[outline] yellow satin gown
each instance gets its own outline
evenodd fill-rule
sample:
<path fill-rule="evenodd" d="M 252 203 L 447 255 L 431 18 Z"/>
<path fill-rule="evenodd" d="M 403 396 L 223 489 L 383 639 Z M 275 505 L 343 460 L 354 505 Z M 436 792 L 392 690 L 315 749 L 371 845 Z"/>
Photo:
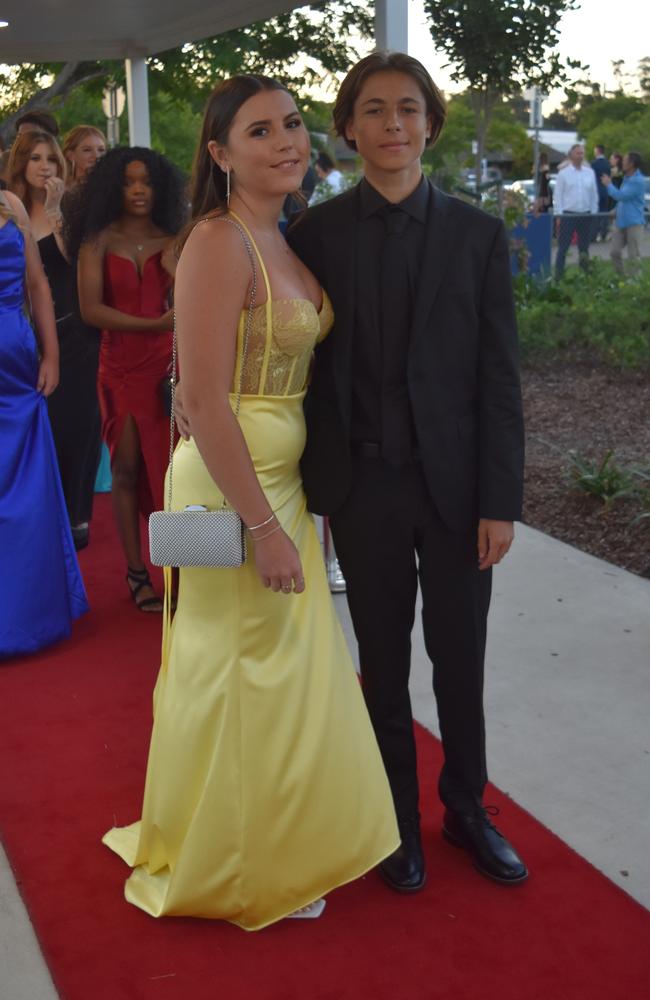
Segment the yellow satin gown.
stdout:
<path fill-rule="evenodd" d="M 239 419 L 262 489 L 299 551 L 307 587 L 302 595 L 274 593 L 261 585 L 249 542 L 248 560 L 240 569 L 182 568 L 177 606 L 154 695 L 154 719 L 141 820 L 129 827 L 111 829 L 102 840 L 134 869 L 124 888 L 127 900 L 154 916 L 181 915 L 228 920 L 248 930 L 260 929 L 367 872 L 400 845 L 390 790 L 353 666 L 330 596 L 319 540 L 302 489 L 298 463 L 306 440 L 302 405 L 313 347 L 331 328 L 333 315 L 325 294 L 320 314 L 307 299 L 273 300 L 266 271 L 258 251 L 268 301 L 255 309 L 246 358 L 242 367 L 245 313 L 239 323 L 237 363 L 232 386 L 243 385 Z M 199 503 L 218 509 L 223 499 L 192 440 L 179 443 L 174 457 L 173 509 Z"/>

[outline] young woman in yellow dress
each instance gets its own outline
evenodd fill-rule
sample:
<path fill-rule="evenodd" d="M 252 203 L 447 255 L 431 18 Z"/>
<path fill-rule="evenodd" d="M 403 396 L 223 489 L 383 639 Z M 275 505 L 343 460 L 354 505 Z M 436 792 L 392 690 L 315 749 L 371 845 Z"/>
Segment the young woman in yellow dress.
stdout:
<path fill-rule="evenodd" d="M 315 526 L 307 510 L 298 467 L 306 431 L 301 407 L 315 343 L 329 332 L 333 317 L 327 295 L 286 244 L 277 224 L 286 195 L 297 190 L 309 162 L 309 139 L 292 97 L 279 83 L 261 76 L 239 76 L 220 84 L 208 102 L 193 174 L 193 226 L 183 248 L 176 275 L 175 306 L 184 409 L 193 435 L 175 450 L 172 508 L 199 503 L 216 510 L 225 498 L 248 526 L 249 556 L 241 569 L 181 568 L 178 605 L 154 696 L 154 722 L 141 821 L 129 827 L 111 830 L 103 839 L 135 869 L 126 883 L 126 899 L 155 916 L 170 914 L 225 919 L 253 931 L 289 915 L 318 916 L 327 892 L 366 873 L 399 846 L 399 840 L 390 791 L 350 656 L 332 604 Z M 240 230 L 241 226 L 254 249 L 257 277 L 250 335 L 244 356 L 246 320 L 253 284 L 251 263 Z M 234 411 L 241 386 L 240 415 Z"/>

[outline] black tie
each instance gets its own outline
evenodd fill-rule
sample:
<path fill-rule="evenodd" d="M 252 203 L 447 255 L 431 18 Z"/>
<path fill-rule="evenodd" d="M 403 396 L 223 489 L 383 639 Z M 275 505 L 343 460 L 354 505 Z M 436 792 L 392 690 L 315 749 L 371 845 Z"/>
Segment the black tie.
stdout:
<path fill-rule="evenodd" d="M 397 206 L 387 205 L 380 211 L 387 229 L 381 259 L 381 287 L 380 291 L 381 313 L 382 372 L 381 422 L 382 444 L 382 456 L 391 464 L 399 467 L 411 458 L 412 437 L 406 375 L 410 313 L 410 296 L 407 253 L 403 236 L 410 216 Z"/>

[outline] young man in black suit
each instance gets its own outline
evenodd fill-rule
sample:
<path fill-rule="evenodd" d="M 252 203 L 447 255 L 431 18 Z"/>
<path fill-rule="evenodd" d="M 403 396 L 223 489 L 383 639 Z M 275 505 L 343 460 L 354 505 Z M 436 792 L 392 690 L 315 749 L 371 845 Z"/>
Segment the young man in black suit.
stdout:
<path fill-rule="evenodd" d="M 516 330 L 506 234 L 501 221 L 437 190 L 422 174 L 421 154 L 438 137 L 446 116 L 444 100 L 424 67 L 406 54 L 373 53 L 355 66 L 341 86 L 334 111 L 335 129 L 363 159 L 364 179 L 354 189 L 306 211 L 289 231 L 289 243 L 330 294 L 336 317 L 333 331 L 317 348 L 313 379 L 306 398 L 307 443 L 301 467 L 310 510 L 329 516 L 359 647 L 364 693 L 392 788 L 402 839 L 401 848 L 379 867 L 384 880 L 397 891 L 417 892 L 426 879 L 420 836 L 416 758 L 408 684 L 418 578 L 422 593 L 424 639 L 430 657 L 445 757 L 438 788 L 445 807 L 443 835 L 467 850 L 480 872 L 503 884 L 523 883 L 528 873 L 522 860 L 490 821 L 482 805 L 486 775 L 483 700 L 484 653 L 492 567 L 505 556 L 513 540 L 513 521 L 522 515 L 523 431 Z"/>

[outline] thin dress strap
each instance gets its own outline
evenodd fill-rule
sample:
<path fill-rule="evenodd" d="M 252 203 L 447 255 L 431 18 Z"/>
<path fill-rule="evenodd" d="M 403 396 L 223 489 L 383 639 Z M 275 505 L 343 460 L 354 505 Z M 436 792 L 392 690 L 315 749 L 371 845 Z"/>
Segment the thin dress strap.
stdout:
<path fill-rule="evenodd" d="M 272 302 L 270 280 L 262 256 L 248 227 L 234 211 L 230 210 L 229 214 L 239 223 L 246 233 L 257 256 L 263 276 L 267 294 L 266 307 L 266 324 L 265 347 L 258 386 L 258 394 L 263 394 L 268 368 L 272 342 Z M 238 352 L 238 368 L 243 362 L 240 350 Z M 238 371 L 235 376 L 240 376 Z"/>

